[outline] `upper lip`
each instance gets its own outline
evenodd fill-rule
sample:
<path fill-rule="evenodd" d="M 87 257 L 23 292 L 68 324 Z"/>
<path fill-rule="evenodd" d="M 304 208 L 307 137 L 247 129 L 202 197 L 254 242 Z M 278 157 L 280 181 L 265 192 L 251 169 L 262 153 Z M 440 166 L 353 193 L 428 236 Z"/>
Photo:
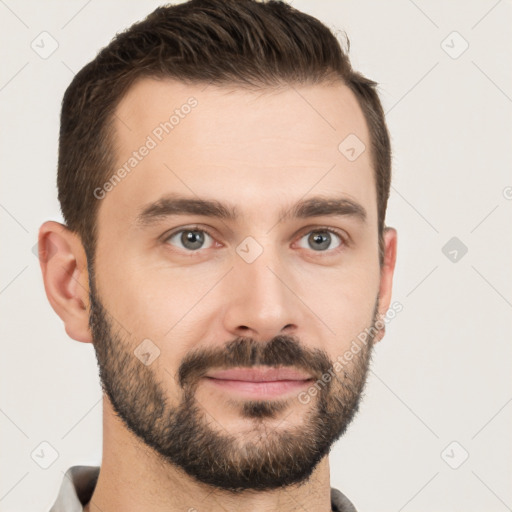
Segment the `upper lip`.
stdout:
<path fill-rule="evenodd" d="M 287 367 L 275 368 L 271 367 L 249 368 L 244 368 L 240 367 L 231 369 L 212 371 L 205 375 L 207 377 L 224 380 L 234 380 L 254 382 L 263 382 L 289 380 L 308 380 L 312 378 L 310 375 L 294 368 Z"/>

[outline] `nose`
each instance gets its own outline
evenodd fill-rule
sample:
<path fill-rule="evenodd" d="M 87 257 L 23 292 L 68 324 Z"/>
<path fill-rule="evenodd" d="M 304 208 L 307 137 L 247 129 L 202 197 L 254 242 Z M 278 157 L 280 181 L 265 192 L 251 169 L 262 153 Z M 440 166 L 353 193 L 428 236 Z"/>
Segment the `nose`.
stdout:
<path fill-rule="evenodd" d="M 303 312 L 301 307 L 302 303 L 294 292 L 294 279 L 289 269 L 280 261 L 279 256 L 276 252 L 266 247 L 262 254 L 254 261 L 250 263 L 237 256 L 233 270 L 225 291 L 227 295 L 226 306 L 224 313 L 224 328 L 234 336 L 240 336 L 251 337 L 257 340 L 267 341 L 280 334 L 294 335 L 300 324 Z"/>

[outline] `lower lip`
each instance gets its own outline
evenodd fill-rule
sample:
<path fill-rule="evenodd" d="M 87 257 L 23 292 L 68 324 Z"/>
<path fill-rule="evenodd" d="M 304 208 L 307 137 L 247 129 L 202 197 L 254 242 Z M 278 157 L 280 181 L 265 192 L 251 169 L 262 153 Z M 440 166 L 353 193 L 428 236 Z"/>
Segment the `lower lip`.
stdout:
<path fill-rule="evenodd" d="M 243 395 L 262 398 L 269 398 L 287 393 L 296 392 L 310 384 L 311 380 L 300 380 L 294 381 L 288 380 L 259 382 L 217 379 L 206 376 L 206 380 L 218 388 L 228 391 L 241 393 Z"/>

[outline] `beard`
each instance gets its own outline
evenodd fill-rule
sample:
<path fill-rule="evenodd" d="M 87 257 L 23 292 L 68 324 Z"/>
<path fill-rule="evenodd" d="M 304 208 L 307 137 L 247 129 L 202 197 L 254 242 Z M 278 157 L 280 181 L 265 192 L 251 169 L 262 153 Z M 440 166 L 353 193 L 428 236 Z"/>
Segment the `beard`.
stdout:
<path fill-rule="evenodd" d="M 102 388 L 123 424 L 147 446 L 152 448 L 161 463 L 179 468 L 196 481 L 230 492 L 249 490 L 263 491 L 306 482 L 320 461 L 344 433 L 358 410 L 370 363 L 378 308 L 378 297 L 375 306 L 370 334 L 358 353 L 337 372 L 333 371 L 334 363 L 323 350 L 307 348 L 294 336 L 278 335 L 266 343 L 241 336 L 220 347 L 199 348 L 188 353 L 178 368 L 176 382 L 181 398 L 177 405 L 171 405 L 162 382 L 166 376 L 158 376 L 154 370 L 143 364 L 134 354 L 135 343 L 113 329 L 113 319 L 103 306 L 96 292 L 92 278 L 90 282 L 90 324 Z M 307 404 L 296 397 L 284 399 L 225 401 L 235 407 L 239 417 L 246 418 L 252 429 L 248 432 L 228 432 L 223 428 L 219 428 L 196 398 L 195 393 L 198 384 L 207 371 L 218 368 L 251 367 L 257 365 L 288 366 L 303 370 L 316 377 L 310 384 L 318 389 Z M 301 412 L 301 420 L 295 425 L 278 428 L 287 416 L 282 412 L 288 409 L 292 413 Z M 282 418 L 274 429 L 267 423 Z M 331 379 L 327 382 L 321 378 L 330 373 Z"/>

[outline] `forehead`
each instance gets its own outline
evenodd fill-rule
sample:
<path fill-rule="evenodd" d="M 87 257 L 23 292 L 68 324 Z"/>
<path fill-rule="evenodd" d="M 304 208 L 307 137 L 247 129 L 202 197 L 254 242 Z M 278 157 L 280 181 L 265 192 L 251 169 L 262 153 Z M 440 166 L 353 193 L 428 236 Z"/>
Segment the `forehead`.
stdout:
<path fill-rule="evenodd" d="M 242 214 L 262 216 L 261 206 L 266 203 L 265 215 L 271 216 L 273 204 L 276 212 L 282 210 L 283 201 L 289 202 L 314 193 L 329 196 L 342 194 L 365 205 L 371 219 L 376 211 L 376 197 L 368 129 L 363 114 L 353 93 L 342 83 L 305 86 L 285 86 L 279 89 L 247 90 L 235 87 L 221 87 L 204 84 L 192 85 L 169 79 L 161 80 L 145 78 L 133 85 L 117 107 L 114 121 L 116 166 L 105 180 L 111 183 L 100 207 L 100 216 L 107 222 L 132 224 L 142 209 L 168 193 L 218 200 L 234 205 Z"/>

